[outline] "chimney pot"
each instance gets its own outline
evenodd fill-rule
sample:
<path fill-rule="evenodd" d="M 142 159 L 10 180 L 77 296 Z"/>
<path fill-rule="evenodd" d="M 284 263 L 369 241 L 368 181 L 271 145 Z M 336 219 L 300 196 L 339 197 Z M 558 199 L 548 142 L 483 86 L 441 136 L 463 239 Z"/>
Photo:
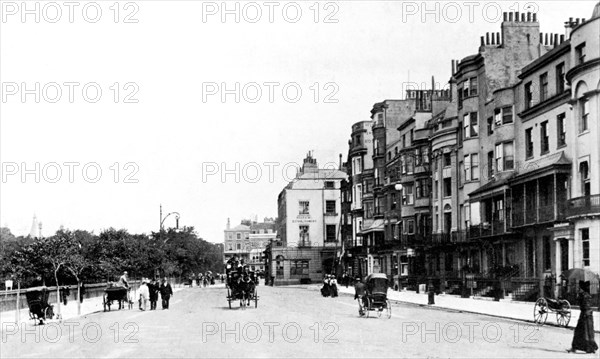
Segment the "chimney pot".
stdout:
<path fill-rule="evenodd" d="M 537 22 L 537 13 L 534 13 L 532 14 L 533 18 L 533 22 Z"/>
<path fill-rule="evenodd" d="M 526 22 L 526 15 L 527 14 L 523 13 L 521 15 L 521 20 L 522 22 Z"/>
<path fill-rule="evenodd" d="M 520 17 L 519 14 L 518 10 L 516 13 L 515 11 L 515 21 L 518 22 Z"/>
<path fill-rule="evenodd" d="M 513 14 L 511 11 L 509 14 L 508 12 L 509 20 L 511 23 L 513 20 Z"/>
<path fill-rule="evenodd" d="M 491 35 L 491 43 L 489 44 L 494 45 L 495 45 L 495 35 L 493 32 Z"/>
<path fill-rule="evenodd" d="M 586 19 L 585 21 L 585 18 L 582 18 L 581 20 L 581 24 L 585 23 Z"/>
<path fill-rule="evenodd" d="M 498 32 L 497 31 L 496 36 L 497 42 L 496 40 L 497 45 L 501 45 L 500 38 L 500 33 Z"/>
<path fill-rule="evenodd" d="M 543 33 L 540 33 L 540 44 L 544 45 L 543 44 Z"/>
<path fill-rule="evenodd" d="M 503 12 L 503 20 L 505 23 L 508 19 L 508 15 L 507 12 Z"/>
<path fill-rule="evenodd" d="M 549 33 L 545 33 L 545 41 L 544 45 L 547 46 L 549 45 L 548 34 Z"/>
<path fill-rule="evenodd" d="M 558 34 L 554 34 L 554 45 L 555 47 L 558 46 L 559 35 Z"/>
<path fill-rule="evenodd" d="M 527 12 L 527 22 L 531 22 L 531 12 Z"/>
<path fill-rule="evenodd" d="M 489 45 L 490 44 L 489 33 L 488 31 L 486 34 L 486 45 Z"/>
<path fill-rule="evenodd" d="M 560 43 L 563 43 L 565 40 L 565 35 L 563 34 L 561 35 L 560 36 Z"/>
<path fill-rule="evenodd" d="M 484 36 L 481 36 L 480 38 L 481 42 L 481 46 L 484 46 L 485 45 L 485 41 Z"/>

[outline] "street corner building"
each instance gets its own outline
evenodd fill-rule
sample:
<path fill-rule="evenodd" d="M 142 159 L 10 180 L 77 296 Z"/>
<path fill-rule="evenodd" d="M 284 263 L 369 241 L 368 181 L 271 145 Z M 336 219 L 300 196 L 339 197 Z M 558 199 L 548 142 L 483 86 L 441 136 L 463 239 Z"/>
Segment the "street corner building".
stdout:
<path fill-rule="evenodd" d="M 342 219 L 341 212 L 341 187 L 347 176 L 345 172 L 336 168 L 320 169 L 316 159 L 309 153 L 304 160 L 302 166 L 296 176 L 278 195 L 278 238 L 269 244 L 266 251 L 267 275 L 274 285 L 304 284 L 320 282 L 325 274 L 336 274 L 340 264 L 340 257 L 343 252 L 341 240 Z"/>
<path fill-rule="evenodd" d="M 541 33 L 537 15 L 530 13 L 504 13 L 500 31 L 481 36 L 478 50 L 460 60 L 451 60 L 451 75 L 445 89 L 436 89 L 432 78 L 432 90 L 408 90 L 403 99 L 381 101 L 372 106 L 370 118 L 352 125 L 345 170 L 350 176 L 342 184 L 342 267 L 355 277 L 380 272 L 392 279 L 394 288 L 417 288 L 430 282 L 438 292 L 484 296 L 496 295 L 495 285 L 501 285 L 503 295 L 520 300 L 534 300 L 541 295 L 567 297 L 575 302 L 576 282 L 568 283 L 561 276 L 567 269 L 582 268 L 598 274 L 600 268 L 600 7 L 597 3 L 590 19 L 565 19 L 565 34 Z M 598 284 L 591 291 L 598 302 Z M 280 195 L 280 207 L 289 192 Z"/>

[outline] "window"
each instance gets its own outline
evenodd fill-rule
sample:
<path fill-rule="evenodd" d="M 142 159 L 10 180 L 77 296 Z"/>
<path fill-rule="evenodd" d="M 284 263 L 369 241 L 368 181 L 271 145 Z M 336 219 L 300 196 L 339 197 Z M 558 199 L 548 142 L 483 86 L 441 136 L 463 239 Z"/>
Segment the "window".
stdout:
<path fill-rule="evenodd" d="M 461 88 L 459 88 L 458 91 L 458 107 L 459 109 L 462 108 L 463 97 L 463 93 Z"/>
<path fill-rule="evenodd" d="M 452 179 L 450 178 L 444 178 L 443 181 L 444 197 L 451 197 L 452 193 Z"/>
<path fill-rule="evenodd" d="M 513 142 L 505 142 L 503 145 L 504 168 L 505 171 L 512 170 L 514 169 L 514 146 Z"/>
<path fill-rule="evenodd" d="M 361 157 L 357 157 L 353 159 L 353 173 L 354 175 L 359 174 L 362 172 L 362 159 Z"/>
<path fill-rule="evenodd" d="M 464 119 L 463 123 L 464 127 L 464 131 L 463 135 L 465 139 L 466 138 L 474 137 L 478 136 L 478 119 L 477 112 L 472 112 L 470 113 L 464 114 Z"/>
<path fill-rule="evenodd" d="M 228 244 L 228 251 L 232 251 L 233 249 L 233 245 L 232 244 Z"/>
<path fill-rule="evenodd" d="M 513 121 L 513 110 L 512 106 L 506 106 L 502 108 L 502 123 L 505 124 L 512 123 Z"/>
<path fill-rule="evenodd" d="M 299 201 L 299 214 L 309 214 L 309 201 Z"/>
<path fill-rule="evenodd" d="M 394 156 L 395 158 L 398 154 L 398 147 L 395 147 L 394 152 Z"/>
<path fill-rule="evenodd" d="M 500 108 L 496 108 L 494 112 L 494 118 L 496 127 L 501 126 L 502 124 L 502 112 Z"/>
<path fill-rule="evenodd" d="M 402 201 L 403 205 L 412 205 L 414 204 L 413 191 L 413 186 L 411 185 L 404 185 L 403 188 L 403 196 Z"/>
<path fill-rule="evenodd" d="M 410 142 L 410 146 L 412 146 L 414 137 L 414 129 L 411 129 L 409 135 Z"/>
<path fill-rule="evenodd" d="M 540 85 L 539 83 L 540 89 L 540 102 L 545 101 L 548 97 L 548 76 L 547 72 L 540 75 Z"/>
<path fill-rule="evenodd" d="M 283 276 L 284 274 L 284 269 L 283 262 L 280 261 L 276 261 L 276 276 Z"/>
<path fill-rule="evenodd" d="M 395 210 L 396 208 L 397 202 L 396 193 L 391 193 L 390 196 L 390 210 Z"/>
<path fill-rule="evenodd" d="M 494 119 L 493 117 L 489 117 L 487 120 L 487 134 L 488 136 L 493 134 L 493 127 Z"/>
<path fill-rule="evenodd" d="M 391 151 L 389 152 L 388 153 L 388 161 L 390 161 L 392 157 L 392 155 Z"/>
<path fill-rule="evenodd" d="M 433 193 L 433 197 L 437 199 L 438 193 L 439 183 L 436 179 L 434 182 Z"/>
<path fill-rule="evenodd" d="M 545 121 L 541 123 L 540 130 L 540 139 L 541 153 L 542 155 L 547 153 L 548 151 L 549 153 L 549 140 L 547 128 L 548 124 L 548 121 Z"/>
<path fill-rule="evenodd" d="M 239 250 L 241 250 L 241 243 L 237 243 L 236 245 L 236 249 Z"/>
<path fill-rule="evenodd" d="M 501 144 L 497 144 L 495 149 L 496 155 L 495 160 L 496 158 L 496 171 L 498 172 L 502 172 L 504 167 L 503 158 L 503 145 Z"/>
<path fill-rule="evenodd" d="M 228 233 L 228 238 L 229 240 L 233 240 L 233 233 Z"/>
<path fill-rule="evenodd" d="M 237 232 L 239 233 L 236 233 L 236 237 L 239 241 L 241 238 L 241 233 Z"/>
<path fill-rule="evenodd" d="M 306 246 L 310 245 L 309 230 L 309 226 L 307 225 L 300 225 L 299 228 L 299 245 Z"/>
<path fill-rule="evenodd" d="M 472 154 L 464 156 L 464 171 L 465 181 L 479 180 L 479 171 L 478 166 L 479 168 L 478 154 Z"/>
<path fill-rule="evenodd" d="M 590 254 L 589 233 L 589 228 L 584 228 L 580 229 L 581 234 L 582 246 L 582 258 L 583 266 L 590 266 Z"/>
<path fill-rule="evenodd" d="M 532 158 L 534 154 L 534 150 L 532 136 L 532 128 L 526 129 L 525 134 L 526 158 L 528 158 L 526 159 Z"/>
<path fill-rule="evenodd" d="M 529 109 L 532 105 L 533 97 L 532 88 L 532 84 L 533 83 L 529 82 L 525 84 L 524 89 L 524 101 L 525 109 Z"/>
<path fill-rule="evenodd" d="M 414 220 L 407 220 L 407 228 L 408 234 L 414 234 Z"/>
<path fill-rule="evenodd" d="M 326 225 L 326 242 L 336 242 L 336 225 Z"/>
<path fill-rule="evenodd" d="M 587 161 L 582 161 L 579 166 L 579 170 L 581 182 L 581 192 L 583 196 L 589 196 L 590 194 L 590 185 L 589 166 Z"/>
<path fill-rule="evenodd" d="M 406 146 L 406 134 L 403 134 L 402 137 L 402 147 L 405 148 Z"/>
<path fill-rule="evenodd" d="M 334 189 L 335 187 L 335 183 L 332 181 L 325 181 L 325 188 L 330 189 Z"/>
<path fill-rule="evenodd" d="M 428 179 L 418 179 L 420 180 L 416 180 L 415 185 L 416 194 L 416 198 L 425 198 L 429 197 L 429 184 Z"/>
<path fill-rule="evenodd" d="M 452 166 L 451 165 L 451 153 L 447 152 L 449 153 L 444 153 L 443 157 L 444 161 L 444 167 Z"/>
<path fill-rule="evenodd" d="M 585 62 L 586 52 L 585 47 L 585 43 L 583 43 L 575 48 L 576 55 L 576 59 L 577 65 L 583 64 Z"/>
<path fill-rule="evenodd" d="M 589 100 L 586 98 L 584 98 L 580 100 L 580 133 L 584 132 L 588 130 L 589 105 Z"/>
<path fill-rule="evenodd" d="M 326 213 L 329 214 L 335 214 L 336 212 L 336 201 L 334 200 L 327 200 L 326 203 Z"/>
<path fill-rule="evenodd" d="M 494 201 L 494 206 L 493 210 L 494 212 L 493 217 L 493 221 L 499 221 L 503 222 L 505 217 L 504 216 L 504 203 L 503 199 L 498 199 Z"/>
<path fill-rule="evenodd" d="M 296 260 L 291 262 L 290 273 L 290 275 L 308 275 L 309 273 L 309 262 L 306 260 Z"/>
<path fill-rule="evenodd" d="M 463 90 L 463 98 L 465 98 L 469 97 L 470 82 L 469 81 L 465 81 L 464 83 Z"/>
<path fill-rule="evenodd" d="M 557 147 L 565 146 L 566 144 L 566 128 L 565 113 L 564 113 L 557 115 Z"/>
<path fill-rule="evenodd" d="M 478 91 L 478 86 L 477 77 L 472 77 L 474 78 L 470 78 L 469 83 L 470 81 L 470 95 L 472 96 L 477 95 Z"/>
<path fill-rule="evenodd" d="M 565 69 L 564 62 L 559 64 L 556 67 L 556 93 L 559 94 L 565 91 Z"/>
<path fill-rule="evenodd" d="M 417 148 L 416 150 L 415 148 L 415 166 L 420 166 L 422 163 L 422 159 L 423 161 L 422 155 L 421 148 Z"/>

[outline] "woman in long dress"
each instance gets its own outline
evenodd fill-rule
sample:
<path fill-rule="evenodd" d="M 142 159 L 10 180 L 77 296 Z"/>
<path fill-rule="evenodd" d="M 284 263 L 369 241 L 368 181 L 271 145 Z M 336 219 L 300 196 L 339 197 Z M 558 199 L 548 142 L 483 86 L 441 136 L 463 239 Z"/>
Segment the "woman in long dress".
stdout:
<path fill-rule="evenodd" d="M 579 281 L 580 291 L 578 298 L 578 302 L 580 309 L 580 314 L 578 322 L 574 332 L 574 335 L 571 348 L 568 352 L 574 352 L 577 350 L 585 351 L 587 353 L 594 353 L 598 350 L 598 346 L 594 338 L 594 334 L 593 313 L 591 308 L 590 281 Z"/>
<path fill-rule="evenodd" d="M 330 281 L 328 276 L 326 275 L 324 278 L 323 282 L 323 286 L 321 289 L 321 293 L 323 297 L 329 297 L 330 295 Z"/>

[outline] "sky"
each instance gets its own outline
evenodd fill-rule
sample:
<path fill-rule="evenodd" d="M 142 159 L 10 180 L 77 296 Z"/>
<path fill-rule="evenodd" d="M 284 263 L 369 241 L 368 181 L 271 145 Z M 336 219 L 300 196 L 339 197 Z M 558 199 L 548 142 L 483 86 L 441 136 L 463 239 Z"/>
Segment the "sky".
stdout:
<path fill-rule="evenodd" d="M 65 6 L 64 2 L 30 1 L 24 9 L 20 2 L 2 1 L 0 25 L 0 160 L 2 167 L 0 190 L 0 225 L 9 227 L 16 236 L 29 234 L 34 213 L 43 224 L 43 235 L 50 235 L 60 227 L 98 232 L 111 227 L 126 229 L 135 234 L 159 230 L 161 203 L 164 214 L 179 212 L 179 226 L 193 226 L 201 237 L 212 242 L 221 242 L 228 217 L 235 226 L 243 218 L 277 217 L 277 196 L 310 150 L 321 166 L 337 166 L 340 152 L 346 157 L 352 123 L 368 120 L 374 102 L 403 98 L 406 87 L 430 89 L 432 75 L 439 87 L 447 85 L 452 61 L 477 53 L 481 34 L 500 31 L 501 11 L 537 11 L 541 31 L 563 34 L 567 18 L 589 18 L 596 1 L 401 2 L 391 1 L 226 2 L 176 1 L 147 0 L 78 2 Z M 164 221 L 165 228 L 175 226 L 173 215 Z"/>

